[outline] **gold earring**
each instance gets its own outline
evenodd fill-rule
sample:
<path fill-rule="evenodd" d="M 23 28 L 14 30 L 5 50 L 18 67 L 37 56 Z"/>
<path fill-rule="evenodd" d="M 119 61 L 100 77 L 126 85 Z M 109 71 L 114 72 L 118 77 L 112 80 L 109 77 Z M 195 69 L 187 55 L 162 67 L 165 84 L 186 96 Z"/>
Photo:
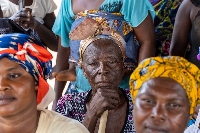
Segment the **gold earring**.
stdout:
<path fill-rule="evenodd" d="M 81 69 L 82 67 L 82 58 L 80 58 L 78 62 L 78 65 Z"/>

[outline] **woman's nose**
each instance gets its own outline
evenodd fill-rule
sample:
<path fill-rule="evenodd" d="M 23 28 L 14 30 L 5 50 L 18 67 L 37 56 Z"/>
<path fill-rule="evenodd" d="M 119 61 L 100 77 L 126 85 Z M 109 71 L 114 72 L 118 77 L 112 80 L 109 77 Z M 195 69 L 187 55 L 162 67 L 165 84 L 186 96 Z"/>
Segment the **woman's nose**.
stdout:
<path fill-rule="evenodd" d="M 158 123 L 159 125 L 160 122 L 164 122 L 166 120 L 165 113 L 165 108 L 160 105 L 158 105 L 154 107 L 152 111 L 151 117 L 153 120 L 153 121 Z"/>
<path fill-rule="evenodd" d="M 0 91 L 4 91 L 9 89 L 8 83 L 7 83 L 6 79 L 2 78 L 0 78 Z"/>
<path fill-rule="evenodd" d="M 100 66 L 98 73 L 100 75 L 101 75 L 105 76 L 109 74 L 109 71 L 107 66 L 106 63 L 100 63 L 100 64 L 99 68 Z"/>

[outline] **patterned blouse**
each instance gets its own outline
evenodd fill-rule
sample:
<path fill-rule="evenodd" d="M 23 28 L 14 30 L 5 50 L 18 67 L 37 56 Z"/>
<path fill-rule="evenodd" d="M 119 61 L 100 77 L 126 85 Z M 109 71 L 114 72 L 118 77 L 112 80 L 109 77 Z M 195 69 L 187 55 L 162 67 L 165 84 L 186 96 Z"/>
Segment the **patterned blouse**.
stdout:
<path fill-rule="evenodd" d="M 67 94 L 60 98 L 60 100 L 59 100 L 56 108 L 56 112 L 57 112 L 67 117 L 69 117 L 77 120 L 82 123 L 86 113 L 86 102 L 91 92 L 92 91 L 88 91 L 88 92 L 77 93 Z M 134 126 L 133 121 L 133 117 L 132 113 L 133 107 L 132 98 L 129 90 L 122 90 L 123 94 L 124 95 L 127 102 L 127 106 L 126 117 L 124 125 L 122 129 L 121 133 L 134 133 L 136 132 Z"/>

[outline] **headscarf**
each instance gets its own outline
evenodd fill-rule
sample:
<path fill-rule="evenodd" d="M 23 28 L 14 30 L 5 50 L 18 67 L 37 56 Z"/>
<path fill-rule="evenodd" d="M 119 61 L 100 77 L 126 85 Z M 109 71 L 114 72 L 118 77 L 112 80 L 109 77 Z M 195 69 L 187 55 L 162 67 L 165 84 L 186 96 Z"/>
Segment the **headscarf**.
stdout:
<path fill-rule="evenodd" d="M 197 66 L 189 62 L 185 59 L 181 57 L 175 56 L 168 56 L 166 57 L 154 57 L 143 60 L 138 66 L 132 74 L 130 78 L 130 87 L 132 96 L 134 101 L 138 92 L 142 85 L 150 79 L 158 77 L 165 77 L 170 78 L 174 80 L 180 84 L 185 90 L 188 97 L 188 99 L 190 103 L 190 114 L 192 114 L 196 105 L 200 103 L 199 99 L 200 95 L 200 71 Z"/>
<path fill-rule="evenodd" d="M 82 61 L 83 55 L 87 47 L 92 43 L 100 39 L 109 39 L 113 41 L 117 44 L 118 44 L 119 47 L 121 51 L 123 58 L 124 61 L 126 57 L 125 52 L 125 42 L 124 42 L 122 37 L 119 34 L 112 32 L 110 35 L 100 34 L 101 35 L 91 36 L 83 40 L 81 40 L 79 50 L 80 56 L 79 63 L 83 62 Z"/>
<path fill-rule="evenodd" d="M 87 18 L 73 30 L 71 31 L 69 35 L 71 40 L 81 40 L 80 43 L 79 51 L 80 55 L 79 64 L 81 64 L 82 60 L 82 58 L 83 54 L 88 46 L 95 41 L 99 40 L 100 39 L 109 39 L 115 42 L 119 47 L 122 53 L 123 58 L 125 61 L 126 55 L 125 51 L 126 45 L 126 43 L 123 38 L 120 34 L 119 32 L 118 32 L 114 29 L 108 26 L 105 26 L 105 27 L 99 24 L 100 23 L 96 21 L 91 18 L 87 17 L 89 18 Z M 89 27 L 84 27 L 87 25 Z M 92 28 L 89 28 L 90 27 Z"/>
<path fill-rule="evenodd" d="M 5 57 L 17 63 L 29 73 L 33 76 L 35 80 L 38 84 L 37 99 L 37 106 L 38 110 L 46 108 L 53 100 L 55 96 L 54 93 L 53 89 L 49 86 L 46 80 L 48 78 L 52 68 L 52 64 L 51 62 L 52 56 L 40 43 L 36 41 L 32 38 L 25 34 L 22 34 L 17 33 L 13 34 L 6 34 L 0 35 L 0 59 L 4 57 Z"/>

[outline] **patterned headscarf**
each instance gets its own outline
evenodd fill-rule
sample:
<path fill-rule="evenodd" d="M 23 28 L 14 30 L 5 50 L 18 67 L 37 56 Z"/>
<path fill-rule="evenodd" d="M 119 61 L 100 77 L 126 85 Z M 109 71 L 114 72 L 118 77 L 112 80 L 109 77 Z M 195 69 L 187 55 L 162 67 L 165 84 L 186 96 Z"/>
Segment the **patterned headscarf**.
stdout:
<path fill-rule="evenodd" d="M 52 68 L 51 59 L 52 59 L 52 55 L 41 44 L 28 36 L 29 35 L 15 33 L 17 34 L 6 34 L 0 35 L 0 59 L 4 57 L 5 57 L 17 63 L 29 73 L 33 76 L 35 80 L 38 84 L 37 101 L 37 108 L 40 109 L 46 108 L 50 102 L 52 102 L 54 98 L 54 93 L 53 89 L 49 86 L 46 80 L 48 78 Z"/>
<path fill-rule="evenodd" d="M 113 32 L 109 35 L 102 34 L 98 35 L 89 37 L 83 40 L 81 40 L 80 45 L 79 51 L 80 55 L 80 57 L 79 64 L 82 60 L 82 58 L 85 51 L 88 46 L 92 43 L 100 39 L 109 39 L 113 41 L 117 44 L 118 44 L 119 47 L 121 51 L 123 58 L 124 59 L 126 58 L 125 51 L 125 42 L 122 37 L 123 36 L 121 36 L 118 34 Z"/>
<path fill-rule="evenodd" d="M 185 90 L 188 97 L 188 99 L 190 103 L 190 114 L 192 114 L 196 105 L 200 103 L 199 99 L 200 97 L 200 71 L 197 66 L 189 62 L 185 59 L 181 57 L 175 56 L 169 56 L 165 57 L 154 57 L 146 59 L 140 63 L 133 73 L 132 74 L 130 78 L 130 84 L 131 92 L 133 99 L 133 103 L 135 99 L 137 94 L 143 83 L 147 82 L 150 79 L 158 77 L 165 77 L 170 78 L 178 82 Z"/>
<path fill-rule="evenodd" d="M 124 39 L 120 33 L 113 28 L 109 26 L 105 26 L 101 25 L 101 23 L 89 17 L 86 17 L 75 29 L 70 32 L 69 36 L 71 40 L 81 40 L 80 43 L 79 52 L 80 56 L 79 61 L 79 66 L 82 62 L 82 57 L 84 52 L 89 45 L 97 40 L 104 38 L 105 39 L 109 39 L 114 41 L 119 47 L 122 53 L 122 55 L 125 61 L 126 55 L 125 53 L 126 43 Z"/>

